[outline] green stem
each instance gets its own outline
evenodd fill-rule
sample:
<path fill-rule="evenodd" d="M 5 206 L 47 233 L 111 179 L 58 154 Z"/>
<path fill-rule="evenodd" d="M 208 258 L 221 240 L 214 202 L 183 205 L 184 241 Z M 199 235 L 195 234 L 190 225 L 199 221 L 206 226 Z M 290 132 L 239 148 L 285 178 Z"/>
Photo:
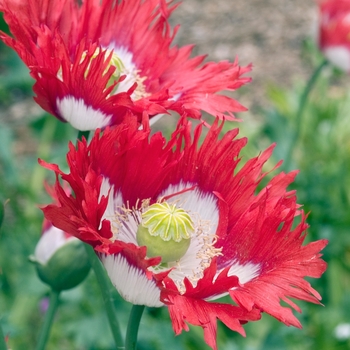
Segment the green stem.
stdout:
<path fill-rule="evenodd" d="M 79 131 L 78 134 L 78 140 L 82 140 L 82 137 L 85 137 L 86 140 L 88 140 L 90 133 L 90 131 Z"/>
<path fill-rule="evenodd" d="M 117 348 L 123 348 L 123 340 L 120 329 L 116 314 L 112 296 L 112 288 L 113 288 L 104 268 L 100 261 L 96 255 L 93 248 L 89 245 L 85 243 L 85 246 L 89 259 L 91 266 L 94 271 L 97 281 L 100 287 L 104 303 L 110 326 L 115 343 Z"/>
<path fill-rule="evenodd" d="M 54 317 L 55 314 L 59 303 L 59 299 L 60 291 L 57 291 L 52 289 L 51 292 L 49 304 L 49 307 L 45 315 L 44 324 L 41 330 L 39 341 L 37 345 L 36 350 L 44 350 L 46 347 Z"/>
<path fill-rule="evenodd" d="M 48 159 L 51 151 L 52 143 L 57 125 L 57 120 L 50 115 L 46 120 L 41 134 L 37 152 L 38 157 L 44 159 Z M 30 182 L 30 188 L 32 193 L 39 193 L 42 187 L 42 184 L 46 175 L 46 169 L 37 164 L 33 171 Z"/>
<path fill-rule="evenodd" d="M 293 152 L 300 136 L 301 129 L 302 117 L 305 107 L 307 103 L 308 97 L 318 78 L 323 69 L 327 64 L 328 62 L 325 58 L 321 63 L 314 71 L 307 84 L 301 96 L 296 116 L 296 124 L 293 135 L 292 135 L 290 144 L 287 150 L 286 156 L 284 161 L 283 168 L 287 171 L 289 171 L 290 165 L 291 159 L 292 161 Z"/>
<path fill-rule="evenodd" d="M 130 316 L 127 329 L 126 337 L 125 350 L 135 350 L 136 348 L 137 342 L 137 338 L 140 321 L 145 307 L 144 305 L 133 305 Z"/>
<path fill-rule="evenodd" d="M 0 350 L 7 350 L 7 346 L 5 340 L 4 334 L 0 323 Z"/>
<path fill-rule="evenodd" d="M 117 348 L 124 348 L 123 344 L 124 344 L 120 329 L 119 322 L 118 322 L 114 305 L 113 300 L 112 294 L 114 290 L 103 266 L 98 258 L 95 253 L 94 249 L 89 245 L 85 244 L 86 251 L 89 259 L 90 264 L 94 272 L 101 291 L 103 300 L 105 307 L 111 330 L 114 341 Z M 88 141 L 90 131 L 79 131 L 78 136 L 78 140 L 82 140 L 82 136 Z"/>

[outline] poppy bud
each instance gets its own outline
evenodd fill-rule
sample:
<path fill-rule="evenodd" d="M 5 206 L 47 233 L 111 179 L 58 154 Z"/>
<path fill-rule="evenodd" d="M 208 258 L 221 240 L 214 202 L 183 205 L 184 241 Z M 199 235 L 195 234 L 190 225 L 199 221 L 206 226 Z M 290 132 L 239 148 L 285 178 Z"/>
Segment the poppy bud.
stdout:
<path fill-rule="evenodd" d="M 44 224 L 44 231 L 35 249 L 34 255 L 29 257 L 30 261 L 35 264 L 39 278 L 53 289 L 60 291 L 73 288 L 83 281 L 88 274 L 90 267 L 89 260 L 82 242 L 76 238 L 55 227 L 50 224 Z"/>

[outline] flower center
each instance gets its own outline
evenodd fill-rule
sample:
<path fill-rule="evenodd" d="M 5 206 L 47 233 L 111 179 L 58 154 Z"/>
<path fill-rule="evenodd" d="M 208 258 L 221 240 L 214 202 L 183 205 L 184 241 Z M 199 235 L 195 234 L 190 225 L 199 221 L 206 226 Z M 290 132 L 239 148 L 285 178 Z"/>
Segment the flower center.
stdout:
<path fill-rule="evenodd" d="M 185 254 L 189 247 L 191 240 L 191 235 L 194 231 L 194 227 L 193 222 L 190 216 L 185 210 L 176 207 L 176 203 L 171 205 L 166 202 L 152 204 L 142 215 L 142 221 L 137 230 L 136 239 L 139 245 L 147 247 L 147 254 L 149 257 L 154 256 L 161 256 L 163 263 L 173 262 L 178 260 Z"/>
<path fill-rule="evenodd" d="M 132 99 L 137 100 L 150 95 L 150 94 L 146 92 L 144 82 L 147 78 L 140 75 L 140 70 L 137 70 L 136 66 L 132 61 L 132 54 L 123 49 L 105 49 L 105 58 L 112 56 L 107 67 L 103 74 L 105 74 L 111 66 L 116 68 L 109 80 L 107 87 L 112 85 L 114 82 L 119 80 L 121 76 L 125 76 L 122 81 L 121 81 L 116 85 L 111 94 L 114 95 L 114 94 L 128 91 L 136 82 L 138 84 L 132 94 Z M 100 53 L 101 49 L 97 48 L 91 58 L 91 60 L 95 59 Z M 86 56 L 86 52 L 82 56 L 82 61 Z M 90 67 L 90 63 L 89 66 L 85 74 L 87 74 Z"/>

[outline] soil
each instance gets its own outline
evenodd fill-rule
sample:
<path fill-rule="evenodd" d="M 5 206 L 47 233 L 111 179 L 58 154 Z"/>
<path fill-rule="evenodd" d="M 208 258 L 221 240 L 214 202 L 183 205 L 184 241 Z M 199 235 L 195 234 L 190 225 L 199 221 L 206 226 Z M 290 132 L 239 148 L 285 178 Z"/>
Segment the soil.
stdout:
<path fill-rule="evenodd" d="M 249 108 L 256 106 L 265 107 L 268 103 L 266 96 L 266 86 L 271 83 L 284 87 L 290 86 L 295 79 L 302 79 L 308 77 L 312 72 L 312 67 L 308 66 L 303 59 L 301 53 L 302 44 L 305 39 L 313 35 L 316 31 L 317 6 L 315 1 L 294 0 L 183 0 L 182 4 L 178 7 L 172 17 L 172 24 L 180 23 L 181 27 L 176 40 L 179 45 L 196 43 L 195 54 L 208 54 L 208 60 L 218 61 L 227 59 L 232 61 L 237 55 L 241 65 L 253 64 L 253 70 L 251 74 L 253 81 L 245 90 L 239 101 Z"/>

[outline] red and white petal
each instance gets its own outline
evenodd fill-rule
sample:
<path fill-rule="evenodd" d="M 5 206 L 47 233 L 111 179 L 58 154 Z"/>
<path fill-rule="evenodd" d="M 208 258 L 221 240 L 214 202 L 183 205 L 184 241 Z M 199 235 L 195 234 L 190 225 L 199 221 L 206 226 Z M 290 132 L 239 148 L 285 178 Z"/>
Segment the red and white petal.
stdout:
<path fill-rule="evenodd" d="M 350 48 L 347 48 L 343 46 L 328 46 L 323 49 L 323 52 L 326 58 L 333 64 L 346 72 L 350 72 Z M 350 32 L 350 27 L 349 30 Z"/>
<path fill-rule="evenodd" d="M 105 219 L 109 220 L 113 227 L 113 224 L 118 208 L 122 207 L 123 203 L 122 197 L 120 193 L 120 192 L 115 193 L 114 189 L 114 185 L 111 185 L 109 180 L 107 179 L 109 178 L 104 177 L 101 184 L 99 196 L 99 200 L 101 200 L 102 196 L 104 197 L 108 197 L 108 200 L 106 208 L 101 218 L 101 224 L 104 219 Z M 111 239 L 114 241 L 115 237 Z"/>
<path fill-rule="evenodd" d="M 346 72 L 350 72 L 350 45 L 349 41 L 350 25 L 350 4 L 348 0 L 324 0 L 319 2 L 319 27 L 318 40 L 321 51 L 322 51 L 327 59 L 333 64 Z"/>
<path fill-rule="evenodd" d="M 247 321 L 254 321 L 260 319 L 260 314 L 258 310 L 252 310 L 249 312 L 241 308 L 232 305 L 219 303 L 209 303 L 203 300 L 174 294 L 169 296 L 169 303 L 168 308 L 174 331 L 177 335 L 183 330 L 189 331 L 189 328 L 185 321 L 191 324 L 202 327 L 204 331 L 204 338 L 206 342 L 212 349 L 216 350 L 217 348 L 216 338 L 217 334 L 217 319 L 221 320 L 226 326 L 244 336 L 245 336 L 245 332 L 241 324 Z"/>
<path fill-rule="evenodd" d="M 141 211 L 135 209 L 134 211 L 127 209 L 123 201 L 122 195 L 120 191 L 114 192 L 114 185 L 110 185 L 108 178 L 104 177 L 101 187 L 100 192 L 100 197 L 104 196 L 107 197 L 108 195 L 108 204 L 101 220 L 106 219 L 111 223 L 111 229 L 113 233 L 112 241 L 116 240 L 121 241 L 125 243 L 131 243 L 137 246 L 136 235 L 139 223 L 141 222 Z"/>
<path fill-rule="evenodd" d="M 160 291 L 155 282 L 146 275 L 145 271 L 132 264 L 121 253 L 119 254 L 111 255 L 101 254 L 100 258 L 110 278 L 112 283 L 123 298 L 135 305 L 145 305 L 151 307 L 159 307 L 164 305 L 160 300 Z"/>
<path fill-rule="evenodd" d="M 113 115 L 107 115 L 100 110 L 96 110 L 91 106 L 86 105 L 84 99 L 80 98 L 76 98 L 73 96 L 66 96 L 61 99 L 58 98 L 56 104 L 59 115 L 72 125 L 75 128 L 82 131 L 90 131 L 95 130 L 98 128 L 103 128 L 110 124 Z"/>
<path fill-rule="evenodd" d="M 167 201 L 175 203 L 187 212 L 193 217 L 197 215 L 202 221 L 207 223 L 211 234 L 215 236 L 218 224 L 219 216 L 218 200 L 211 192 L 203 192 L 196 183 L 181 182 L 178 184 L 174 184 L 169 186 L 160 193 L 159 197 L 163 198 Z"/>
<path fill-rule="evenodd" d="M 318 304 L 321 297 L 318 292 L 311 287 L 310 283 L 303 279 L 307 276 L 319 278 L 325 270 L 327 265 L 321 258 L 320 250 L 324 248 L 328 242 L 325 240 L 320 240 L 299 248 L 298 251 L 291 252 L 286 256 L 285 261 L 281 261 L 277 266 L 266 271 L 262 271 L 260 276 L 237 288 L 231 289 L 230 294 L 234 301 L 248 310 L 254 306 L 271 315 L 287 325 L 292 325 L 301 329 L 301 324 L 293 314 L 290 308 L 284 307 L 280 304 L 281 300 L 288 304 L 300 313 L 300 308 L 288 298 L 293 298 Z"/>
<path fill-rule="evenodd" d="M 219 275 L 216 275 L 217 268 L 216 263 L 216 258 L 214 258 L 210 266 L 203 272 L 203 278 L 199 280 L 197 285 L 193 286 L 189 280 L 185 279 L 186 292 L 182 295 L 176 294 L 177 288 L 173 281 L 168 276 L 163 279 L 162 284 L 165 288 L 162 288 L 161 299 L 168 306 L 170 315 L 175 333 L 178 334 L 183 330 L 189 330 L 186 322 L 203 327 L 205 340 L 213 349 L 217 348 L 216 342 L 217 320 L 218 319 L 225 323 L 229 328 L 238 332 L 244 336 L 245 332 L 241 325 L 243 322 L 256 320 L 260 319 L 260 310 L 251 308 L 250 310 L 228 304 L 208 302 L 208 296 L 216 295 L 219 296 L 224 294 L 228 290 L 238 286 L 238 280 L 236 276 L 227 276 L 228 269 L 224 269 Z"/>
<path fill-rule="evenodd" d="M 241 264 L 237 261 L 230 264 L 227 271 L 227 276 L 230 277 L 234 276 L 238 279 L 237 283 L 240 285 L 244 284 L 250 281 L 259 276 L 261 267 L 260 268 L 260 264 L 249 263 Z M 206 300 L 215 300 L 224 296 L 228 295 L 231 289 L 236 289 L 237 286 L 225 290 L 222 294 L 217 294 L 213 293 L 210 297 L 206 298 Z M 219 275 L 225 270 L 222 269 L 217 271 L 214 280 L 215 282 Z"/>
<path fill-rule="evenodd" d="M 237 261 L 230 264 L 231 265 L 228 272 L 228 276 L 237 276 L 240 284 L 244 284 L 254 279 L 255 277 L 259 276 L 261 267 L 259 263 L 247 262 L 243 264 L 241 264 Z"/>

